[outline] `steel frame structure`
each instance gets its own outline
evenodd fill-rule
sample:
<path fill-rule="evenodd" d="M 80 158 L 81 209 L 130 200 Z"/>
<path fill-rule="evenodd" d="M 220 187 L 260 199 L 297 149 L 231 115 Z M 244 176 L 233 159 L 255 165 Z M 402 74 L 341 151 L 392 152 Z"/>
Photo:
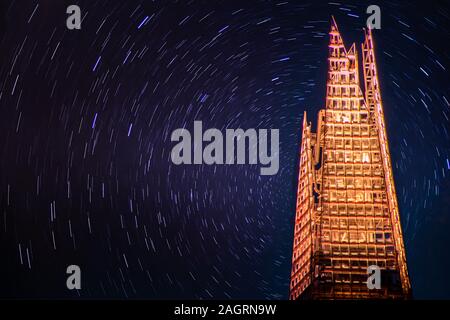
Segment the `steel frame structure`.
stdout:
<path fill-rule="evenodd" d="M 362 46 L 365 96 L 360 87 L 359 76 L 358 53 L 354 44 L 347 50 L 333 17 L 330 33 L 326 107 L 318 112 L 317 133 L 312 133 L 312 126 L 304 112 L 301 146 L 290 289 L 289 299 L 381 299 L 385 298 L 400 299 L 410 297 L 411 289 L 408 274 L 397 200 L 386 132 L 371 30 L 365 31 L 365 40 Z M 382 275 L 381 289 L 369 289 L 367 285 L 368 273 L 367 268 L 372 265 L 379 266 Z"/>

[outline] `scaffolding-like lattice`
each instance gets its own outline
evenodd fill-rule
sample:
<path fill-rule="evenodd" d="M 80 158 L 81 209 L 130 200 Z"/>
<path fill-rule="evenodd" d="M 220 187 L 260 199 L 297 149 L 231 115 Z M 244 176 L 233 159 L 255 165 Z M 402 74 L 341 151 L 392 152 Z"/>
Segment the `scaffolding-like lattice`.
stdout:
<path fill-rule="evenodd" d="M 290 299 L 306 298 L 319 299 L 407 298 L 411 294 L 398 209 L 386 134 L 371 31 L 366 31 L 366 39 L 362 46 L 365 92 L 363 96 L 359 83 L 358 54 L 354 43 L 347 51 L 334 19 L 330 33 L 326 108 L 318 113 L 317 135 L 313 133 L 304 113 L 301 149 L 290 292 Z M 381 289 L 368 289 L 367 284 L 368 275 L 367 268 L 372 265 L 378 266 L 382 273 Z"/>

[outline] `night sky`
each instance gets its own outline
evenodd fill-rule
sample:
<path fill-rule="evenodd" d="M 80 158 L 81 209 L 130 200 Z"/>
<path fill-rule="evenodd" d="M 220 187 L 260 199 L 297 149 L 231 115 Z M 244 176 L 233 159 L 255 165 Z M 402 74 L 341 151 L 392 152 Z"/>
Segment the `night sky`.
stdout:
<path fill-rule="evenodd" d="M 360 51 L 368 4 L 379 4 L 382 16 L 381 29 L 374 32 L 382 94 L 414 298 L 450 298 L 450 84 L 450 6 L 448 1 L 393 2 L 257 1 L 118 1 L 1 0 L 0 11 L 0 298 L 116 298 L 287 299 L 288 295 L 302 117 L 305 109 L 313 122 L 325 101 L 327 44 L 331 15 L 335 16 L 347 48 L 355 40 Z M 170 159 L 172 130 L 183 127 L 192 129 L 194 120 L 202 120 L 204 128 L 263 128 L 280 130 L 280 170 L 276 176 L 260 176 L 260 165 L 173 165 Z M 82 290 L 69 291 L 66 287 L 66 267 L 72 264 L 81 266 Z M 79 4 L 83 18 L 81 30 L 66 29 L 66 7 L 71 4 Z"/>

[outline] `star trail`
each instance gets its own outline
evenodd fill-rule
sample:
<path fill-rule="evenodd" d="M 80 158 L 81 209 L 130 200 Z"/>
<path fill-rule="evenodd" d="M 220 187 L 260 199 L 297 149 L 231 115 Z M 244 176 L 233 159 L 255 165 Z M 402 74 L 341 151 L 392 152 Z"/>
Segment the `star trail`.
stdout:
<path fill-rule="evenodd" d="M 336 18 L 347 46 L 353 42 L 361 43 L 369 1 L 328 2 L 324 1 L 96 1 L 4 1 L 0 6 L 0 181 L 0 297 L 103 298 L 287 299 L 288 295 L 300 143 L 303 110 L 315 115 L 325 104 L 327 43 L 331 14 Z M 437 1 L 403 4 L 380 0 L 381 29 L 373 31 L 388 133 L 413 295 L 418 298 L 450 298 L 450 281 L 446 275 L 450 269 L 450 194 L 450 78 L 450 5 Z M 277 175 L 261 177 L 258 165 L 174 165 L 171 161 L 171 133 L 178 128 L 193 130 L 194 121 L 202 121 L 206 128 L 280 129 L 280 167 Z M 73 264 L 81 266 L 83 289 L 71 291 L 66 288 L 66 267 Z M 66 29 L 66 7 L 76 3 L 81 9 L 81 30 Z"/>

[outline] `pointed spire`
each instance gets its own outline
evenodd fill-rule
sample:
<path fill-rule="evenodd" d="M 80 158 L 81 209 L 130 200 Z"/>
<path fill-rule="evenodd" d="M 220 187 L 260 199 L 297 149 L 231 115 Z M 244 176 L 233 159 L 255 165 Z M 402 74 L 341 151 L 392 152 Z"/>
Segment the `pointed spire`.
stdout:
<path fill-rule="evenodd" d="M 332 48 L 338 48 L 338 52 L 341 53 L 345 53 L 345 48 L 343 40 L 340 33 L 335 19 L 333 15 L 332 17 L 331 26 L 329 34 L 330 36 L 329 47 Z M 334 56 L 339 56 L 332 52 L 331 55 Z"/>
<path fill-rule="evenodd" d="M 305 109 L 303 116 L 303 130 L 305 130 L 307 126 L 307 114 Z"/>
<path fill-rule="evenodd" d="M 330 34 L 338 35 L 340 36 L 339 28 L 338 27 L 335 19 L 333 15 L 331 17 L 331 23 Z"/>
<path fill-rule="evenodd" d="M 331 30 L 334 31 L 334 30 L 338 31 L 338 27 L 336 21 L 333 14 L 332 16 L 331 14 L 331 20 L 332 18 L 331 25 Z"/>

